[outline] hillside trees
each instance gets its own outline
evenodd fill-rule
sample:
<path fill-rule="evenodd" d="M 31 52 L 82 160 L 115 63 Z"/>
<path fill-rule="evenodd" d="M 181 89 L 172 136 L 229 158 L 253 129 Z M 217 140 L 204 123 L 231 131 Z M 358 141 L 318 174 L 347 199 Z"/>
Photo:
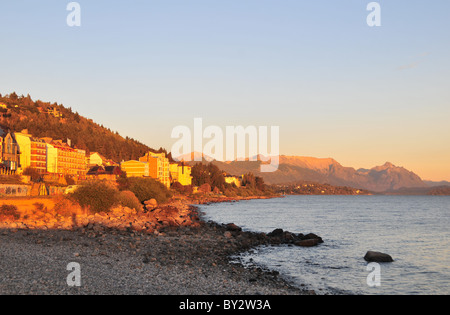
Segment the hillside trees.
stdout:
<path fill-rule="evenodd" d="M 15 93 L 11 93 L 10 95 L 0 96 L 0 102 L 5 103 L 8 107 L 7 113 L 0 115 L 0 126 L 6 131 L 19 132 L 24 129 L 28 129 L 29 133 L 38 138 L 46 137 L 63 140 L 71 139 L 73 145 L 80 149 L 90 152 L 97 152 L 106 157 L 118 162 L 131 159 L 137 159 L 153 149 L 129 137 L 125 138 L 107 128 L 101 126 L 75 112 L 70 108 L 66 108 L 62 105 L 40 101 L 33 101 L 30 96 L 19 96 Z M 47 113 L 48 108 L 56 108 L 62 114 L 62 118 L 55 117 Z"/>

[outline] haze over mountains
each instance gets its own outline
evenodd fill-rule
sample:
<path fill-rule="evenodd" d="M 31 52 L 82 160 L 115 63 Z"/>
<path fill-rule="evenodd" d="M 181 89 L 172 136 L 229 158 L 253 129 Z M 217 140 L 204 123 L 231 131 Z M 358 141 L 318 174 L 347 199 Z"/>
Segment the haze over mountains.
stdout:
<path fill-rule="evenodd" d="M 284 184 L 305 181 L 317 182 L 323 184 L 328 184 L 338 186 L 346 186 L 363 189 L 375 192 L 382 192 L 396 190 L 403 188 L 423 188 L 430 187 L 418 175 L 402 167 L 396 166 L 388 162 L 383 165 L 368 169 L 356 169 L 349 167 L 345 167 L 332 158 L 322 158 L 291 156 L 280 156 L 280 164 L 278 170 L 272 173 L 261 173 L 260 170 L 261 161 L 241 161 L 225 162 L 213 161 L 218 167 L 231 174 L 240 175 L 248 172 L 252 172 L 257 175 L 263 177 L 267 184 Z M 207 157 L 203 156 L 205 161 L 212 160 Z M 202 156 L 195 152 L 192 156 Z"/>

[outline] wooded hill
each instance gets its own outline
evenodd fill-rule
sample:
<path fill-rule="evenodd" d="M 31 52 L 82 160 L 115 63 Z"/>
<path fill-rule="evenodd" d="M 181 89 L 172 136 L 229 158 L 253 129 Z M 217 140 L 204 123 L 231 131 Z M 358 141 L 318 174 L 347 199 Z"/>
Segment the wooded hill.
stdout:
<path fill-rule="evenodd" d="M 155 150 L 136 140 L 128 137 L 123 137 L 110 129 L 96 123 L 90 119 L 86 118 L 75 112 L 71 108 L 67 108 L 60 104 L 45 102 L 39 100 L 33 101 L 30 95 L 24 96 L 19 96 L 15 93 L 3 96 L 0 93 L 0 126 L 6 132 L 19 132 L 27 128 L 29 133 L 38 138 L 49 137 L 58 140 L 65 140 L 70 139 L 73 145 L 88 152 L 97 152 L 108 158 L 118 162 L 125 160 L 135 160 L 142 156 L 148 151 L 159 152 L 167 152 L 163 149 Z"/>

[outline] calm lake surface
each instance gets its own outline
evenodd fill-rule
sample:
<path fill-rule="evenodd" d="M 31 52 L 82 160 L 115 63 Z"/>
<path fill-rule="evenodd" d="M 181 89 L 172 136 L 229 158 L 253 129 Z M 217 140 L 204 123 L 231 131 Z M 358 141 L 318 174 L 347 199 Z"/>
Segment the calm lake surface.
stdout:
<path fill-rule="evenodd" d="M 450 294 L 450 197 L 430 196 L 289 196 L 284 198 L 244 201 L 236 203 L 224 203 L 202 206 L 201 210 L 206 213 L 204 219 L 222 223 L 234 223 L 246 230 L 269 233 L 278 227 L 296 233 L 315 233 L 322 237 L 326 243 L 314 248 L 303 248 L 292 246 L 261 247 L 254 251 L 242 254 L 240 258 L 244 263 L 249 261 L 280 272 L 284 276 L 299 286 L 303 285 L 319 293 L 346 294 Z M 367 263 L 363 258 L 368 250 L 384 252 L 391 255 L 396 262 L 388 264 L 381 264 L 381 286 L 372 288 L 367 285 L 367 277 L 371 271 L 367 271 Z"/>

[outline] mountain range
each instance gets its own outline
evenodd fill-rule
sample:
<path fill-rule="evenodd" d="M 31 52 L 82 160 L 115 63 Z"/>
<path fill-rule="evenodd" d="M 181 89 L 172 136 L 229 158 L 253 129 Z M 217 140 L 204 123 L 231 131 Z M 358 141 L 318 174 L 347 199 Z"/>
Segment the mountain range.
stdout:
<path fill-rule="evenodd" d="M 304 181 L 315 182 L 322 184 L 328 184 L 338 186 L 345 186 L 377 192 L 395 191 L 404 188 L 425 188 L 430 186 L 418 176 L 418 175 L 402 167 L 396 166 L 388 162 L 383 165 L 368 169 L 357 169 L 350 167 L 345 167 L 332 158 L 321 158 L 294 156 L 280 156 L 279 166 L 277 171 L 272 173 L 261 173 L 260 170 L 261 161 L 235 161 L 229 162 L 213 161 L 209 158 L 192 152 L 191 156 L 202 156 L 204 161 L 213 163 L 226 172 L 235 175 L 241 175 L 248 172 L 251 172 L 258 176 L 262 176 L 267 184 L 287 184 Z M 196 162 L 190 162 L 192 165 Z"/>
<path fill-rule="evenodd" d="M 24 129 L 28 129 L 30 133 L 37 137 L 50 137 L 56 139 L 71 139 L 74 145 L 89 152 L 98 152 L 106 157 L 117 161 L 137 159 L 150 150 L 156 152 L 166 152 L 171 160 L 171 154 L 162 148 L 157 151 L 131 138 L 121 136 L 117 133 L 84 117 L 60 104 L 33 100 L 28 96 L 19 96 L 15 93 L 0 96 L 0 128 L 6 131 L 18 132 Z M 426 188 L 450 186 L 450 182 L 425 182 L 416 174 L 402 167 L 396 166 L 388 162 L 383 165 L 368 169 L 356 169 L 349 167 L 345 167 L 332 158 L 321 158 L 294 156 L 280 156 L 279 167 L 277 171 L 272 173 L 260 173 L 261 161 L 241 161 L 225 162 L 215 161 L 211 158 L 200 153 L 191 153 L 181 159 L 192 160 L 198 158 L 205 162 L 212 162 L 225 172 L 235 175 L 240 175 L 251 172 L 258 176 L 262 176 L 267 184 L 288 184 L 305 181 L 336 186 L 344 186 L 376 192 L 394 191 L 404 189 L 413 189 L 418 190 Z"/>

